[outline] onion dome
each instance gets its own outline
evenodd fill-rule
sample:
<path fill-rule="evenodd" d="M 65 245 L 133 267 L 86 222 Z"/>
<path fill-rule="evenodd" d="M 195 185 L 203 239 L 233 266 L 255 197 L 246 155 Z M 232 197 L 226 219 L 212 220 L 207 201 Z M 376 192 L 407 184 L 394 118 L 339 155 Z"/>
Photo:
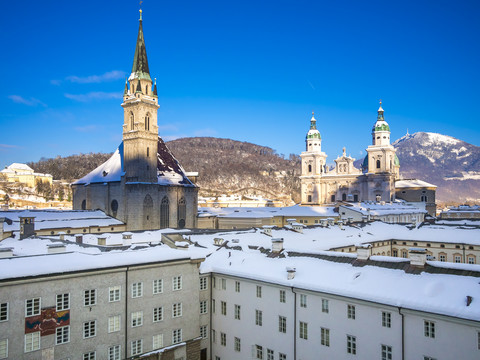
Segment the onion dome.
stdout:
<path fill-rule="evenodd" d="M 372 129 L 372 132 L 383 131 L 389 131 L 390 133 L 390 128 L 387 122 L 385 121 L 384 116 L 384 111 L 382 107 L 382 101 L 380 101 L 380 105 L 378 111 L 377 120 L 375 124 Z"/>
<path fill-rule="evenodd" d="M 307 134 L 306 137 L 306 139 L 321 139 L 321 136 L 319 131 L 317 130 L 316 125 L 316 119 L 314 118 L 314 114 L 312 111 L 312 117 L 310 121 L 310 129 Z"/>

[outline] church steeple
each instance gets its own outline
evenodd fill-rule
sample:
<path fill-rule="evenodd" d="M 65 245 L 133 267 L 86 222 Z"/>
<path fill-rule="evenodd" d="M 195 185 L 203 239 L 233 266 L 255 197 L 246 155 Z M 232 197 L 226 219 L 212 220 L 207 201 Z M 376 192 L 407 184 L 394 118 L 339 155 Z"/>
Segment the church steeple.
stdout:
<path fill-rule="evenodd" d="M 145 44 L 143 30 L 142 10 L 140 9 L 139 27 L 136 45 L 133 64 L 131 77 L 148 80 L 151 81 L 151 79 L 149 71 L 148 62 Z"/>

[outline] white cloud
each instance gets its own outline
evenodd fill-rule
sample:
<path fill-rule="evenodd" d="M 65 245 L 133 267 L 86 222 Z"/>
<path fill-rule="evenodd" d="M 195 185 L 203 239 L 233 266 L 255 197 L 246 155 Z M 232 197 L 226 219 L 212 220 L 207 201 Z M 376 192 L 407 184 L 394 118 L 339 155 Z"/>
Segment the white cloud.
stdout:
<path fill-rule="evenodd" d="M 30 98 L 25 98 L 19 95 L 10 95 L 7 97 L 13 101 L 13 102 L 26 105 L 29 106 L 35 106 L 40 105 L 46 107 L 47 105 L 41 101 L 37 99 L 32 97 Z"/>
<path fill-rule="evenodd" d="M 21 148 L 19 146 L 15 145 L 4 144 L 0 144 L 0 152 L 10 151 L 8 150 L 13 149 Z"/>
<path fill-rule="evenodd" d="M 101 75 L 92 75 L 84 77 L 76 76 L 74 75 L 66 77 L 66 80 L 75 83 L 87 84 L 90 83 L 99 83 L 117 80 L 121 79 L 126 77 L 126 73 L 124 71 L 114 70 L 105 73 Z M 50 82 L 55 83 L 55 79 Z"/>
<path fill-rule="evenodd" d="M 207 128 L 203 129 L 196 130 L 194 133 L 194 136 L 200 136 L 198 137 L 207 136 L 213 136 L 217 135 L 217 131 L 213 129 Z"/>
<path fill-rule="evenodd" d="M 98 126 L 94 125 L 85 125 L 87 126 L 79 127 L 75 127 L 74 129 L 79 132 L 92 132 L 97 130 L 98 128 Z"/>
<path fill-rule="evenodd" d="M 64 96 L 69 99 L 81 102 L 88 102 L 94 100 L 116 99 L 121 99 L 122 97 L 122 93 L 118 92 L 88 92 L 90 93 L 82 94 L 73 94 L 65 93 Z"/>

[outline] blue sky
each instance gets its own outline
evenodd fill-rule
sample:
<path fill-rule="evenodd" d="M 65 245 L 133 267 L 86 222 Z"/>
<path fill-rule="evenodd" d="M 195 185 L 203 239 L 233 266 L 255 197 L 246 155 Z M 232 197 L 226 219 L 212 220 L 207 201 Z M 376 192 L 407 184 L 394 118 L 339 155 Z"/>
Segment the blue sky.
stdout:
<path fill-rule="evenodd" d="M 450 135 L 480 146 L 479 104 L 480 92 L 479 1 L 304 1 L 300 0 L 224 1 L 161 1 L 145 0 L 143 4 L 144 31 L 151 76 L 157 78 L 160 108 L 159 115 L 160 135 L 167 140 L 187 136 L 213 136 L 251 142 L 271 147 L 281 154 L 300 153 L 304 148 L 304 139 L 313 109 L 323 138 L 322 147 L 332 162 L 347 146 L 347 153 L 356 158 L 364 157 L 380 97 L 395 140 L 407 132 L 428 131 Z M 125 78 L 131 70 L 138 27 L 138 1 L 85 1 L 3 1 L 0 14 L 1 66 L 3 78 L 0 94 L 0 168 L 15 162 L 35 161 L 41 158 L 93 152 L 113 152 L 121 140 L 123 111 L 120 105 Z"/>

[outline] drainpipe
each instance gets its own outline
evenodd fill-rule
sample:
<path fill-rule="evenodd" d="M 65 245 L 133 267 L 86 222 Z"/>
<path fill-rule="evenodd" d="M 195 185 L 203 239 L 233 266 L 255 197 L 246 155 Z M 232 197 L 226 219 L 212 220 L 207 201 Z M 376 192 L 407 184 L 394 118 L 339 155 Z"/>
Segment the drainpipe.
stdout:
<path fill-rule="evenodd" d="M 125 351 L 125 357 L 123 358 L 127 359 L 127 354 L 128 336 L 128 275 L 129 267 L 127 266 L 125 274 Z"/>
<path fill-rule="evenodd" d="M 293 287 L 291 287 L 291 290 L 294 295 L 294 330 L 293 334 L 294 338 L 294 356 L 293 360 L 296 360 L 297 356 L 296 353 L 296 349 L 297 341 L 296 343 L 297 323 L 297 318 L 296 314 L 297 304 L 297 293 L 295 292 Z"/>
<path fill-rule="evenodd" d="M 207 355 L 207 359 L 208 358 L 212 359 L 213 355 L 212 356 L 213 352 L 212 331 L 212 327 L 213 321 L 212 323 L 213 313 L 212 299 L 213 291 L 213 275 L 214 274 L 210 273 L 210 279 L 209 277 L 210 283 L 210 288 L 209 286 L 210 292 L 210 310 L 209 315 L 210 321 L 210 326 L 208 331 L 210 332 L 209 337 L 210 350 L 209 358 Z"/>
<path fill-rule="evenodd" d="M 404 322 L 404 315 L 402 312 L 402 308 L 400 307 L 398 307 L 398 311 L 402 318 L 401 325 L 401 352 L 402 354 L 401 359 L 403 360 L 405 359 L 405 355 L 404 353 L 405 349 L 405 345 L 404 343 L 405 339 Z"/>

